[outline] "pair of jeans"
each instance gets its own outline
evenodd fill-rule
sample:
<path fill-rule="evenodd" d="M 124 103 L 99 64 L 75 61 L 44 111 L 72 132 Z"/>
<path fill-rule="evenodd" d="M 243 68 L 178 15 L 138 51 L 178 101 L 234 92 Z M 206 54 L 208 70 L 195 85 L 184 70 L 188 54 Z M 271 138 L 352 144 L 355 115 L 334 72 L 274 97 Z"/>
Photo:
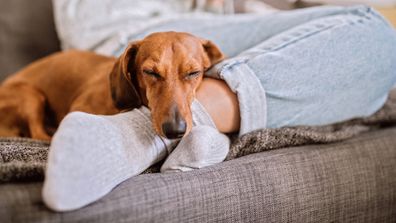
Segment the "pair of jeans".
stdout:
<path fill-rule="evenodd" d="M 384 18 L 371 8 L 365 6 L 339 7 L 320 7 L 284 12 L 279 12 L 268 15 L 245 15 L 192 18 L 172 21 L 149 28 L 138 34 L 130 37 L 130 40 L 140 39 L 149 33 L 168 30 L 188 32 L 214 42 L 229 57 L 208 72 L 208 76 L 224 79 L 238 96 L 241 115 L 241 134 L 261 128 L 272 128 L 301 125 L 323 125 L 371 115 L 383 106 L 390 90 L 396 81 L 396 32 Z"/>

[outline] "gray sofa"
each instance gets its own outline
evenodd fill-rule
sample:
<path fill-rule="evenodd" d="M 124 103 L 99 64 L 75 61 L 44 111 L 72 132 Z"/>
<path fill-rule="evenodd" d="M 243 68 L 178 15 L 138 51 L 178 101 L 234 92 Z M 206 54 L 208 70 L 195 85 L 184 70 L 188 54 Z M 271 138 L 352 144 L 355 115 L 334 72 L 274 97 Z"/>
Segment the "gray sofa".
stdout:
<path fill-rule="evenodd" d="M 42 202 L 41 195 L 42 182 L 6 183 L 0 184 L 0 222 L 229 222 L 396 222 L 396 127 L 390 127 L 365 133 L 351 139 L 336 143 L 284 148 L 250 155 L 224 162 L 214 166 L 191 172 L 166 174 L 146 174 L 134 177 L 122 183 L 102 199 L 80 210 L 66 213 L 55 213 L 47 209 Z M 0 78 L 5 77 L 27 63 L 46 54 L 59 50 L 59 45 L 54 28 L 50 0 L 0 0 Z"/>

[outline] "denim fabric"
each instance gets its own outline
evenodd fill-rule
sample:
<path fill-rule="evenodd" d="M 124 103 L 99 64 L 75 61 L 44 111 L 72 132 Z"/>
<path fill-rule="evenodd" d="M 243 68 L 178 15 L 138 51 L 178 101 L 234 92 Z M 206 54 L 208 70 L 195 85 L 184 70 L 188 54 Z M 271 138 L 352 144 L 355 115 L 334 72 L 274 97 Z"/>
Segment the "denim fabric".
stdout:
<path fill-rule="evenodd" d="M 321 7 L 285 12 L 280 12 L 269 15 L 256 15 L 224 16 L 205 18 L 193 18 L 175 21 L 152 27 L 137 35 L 132 36 L 130 40 L 141 38 L 151 32 L 171 30 L 189 32 L 215 42 L 230 57 L 210 71 L 209 75 L 224 79 L 238 95 L 241 112 L 241 134 L 257 129 L 266 127 L 271 128 L 300 125 L 319 125 L 337 122 L 357 117 L 367 116 L 375 112 L 384 104 L 389 91 L 396 81 L 396 31 L 376 12 L 367 6 L 355 6 L 353 7 Z"/>

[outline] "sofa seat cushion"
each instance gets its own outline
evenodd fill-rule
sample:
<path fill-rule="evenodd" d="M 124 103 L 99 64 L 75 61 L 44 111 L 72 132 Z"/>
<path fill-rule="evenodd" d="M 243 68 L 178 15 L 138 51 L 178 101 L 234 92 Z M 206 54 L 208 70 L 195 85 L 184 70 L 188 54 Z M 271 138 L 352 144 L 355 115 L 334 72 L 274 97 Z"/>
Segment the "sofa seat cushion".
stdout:
<path fill-rule="evenodd" d="M 396 127 L 366 133 L 348 140 L 337 143 L 286 148 L 249 155 L 196 171 L 166 174 L 144 174 L 130 179 L 121 184 L 101 200 L 75 212 L 55 213 L 46 209 L 41 199 L 41 191 L 42 183 L 14 183 L 0 184 L 0 214 L 1 222 L 174 222 L 207 222 L 214 221 L 237 222 L 256 222 L 260 221 L 281 222 L 396 222 Z"/>

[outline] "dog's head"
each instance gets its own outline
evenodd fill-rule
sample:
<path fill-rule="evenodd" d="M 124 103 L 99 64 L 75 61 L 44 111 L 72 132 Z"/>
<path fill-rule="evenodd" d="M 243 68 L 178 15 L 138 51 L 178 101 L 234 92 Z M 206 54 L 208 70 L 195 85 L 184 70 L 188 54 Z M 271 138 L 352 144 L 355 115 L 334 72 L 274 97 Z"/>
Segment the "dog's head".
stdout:
<path fill-rule="evenodd" d="M 110 75 L 111 89 L 113 99 L 117 108 L 122 109 L 129 109 L 139 107 L 143 104 L 147 104 L 151 111 L 153 122 L 153 126 L 157 133 L 168 138 L 178 138 L 188 133 L 192 127 L 192 117 L 190 106 L 195 96 L 195 93 L 202 80 L 204 72 L 216 63 L 223 59 L 223 55 L 217 46 L 210 41 L 201 39 L 187 33 L 168 32 L 150 34 L 145 39 L 131 43 L 124 52 L 118 59 Z"/>

